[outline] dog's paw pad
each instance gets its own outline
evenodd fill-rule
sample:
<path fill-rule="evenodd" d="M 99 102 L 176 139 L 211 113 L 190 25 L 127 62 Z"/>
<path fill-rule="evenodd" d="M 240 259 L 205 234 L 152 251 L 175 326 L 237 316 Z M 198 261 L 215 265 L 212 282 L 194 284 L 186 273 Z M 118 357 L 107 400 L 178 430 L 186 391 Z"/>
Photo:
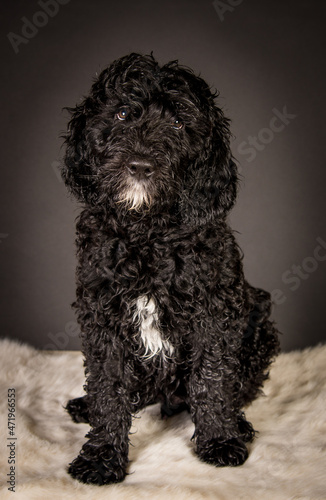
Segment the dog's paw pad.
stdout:
<path fill-rule="evenodd" d="M 125 471 L 123 471 L 121 467 L 112 467 L 111 463 L 98 459 L 88 459 L 80 455 L 68 466 L 68 471 L 70 475 L 81 482 L 88 484 L 95 484 L 100 485 L 121 482 L 125 476 Z"/>
<path fill-rule="evenodd" d="M 197 452 L 201 460 L 219 467 L 228 466 L 238 466 L 243 464 L 248 457 L 248 451 L 243 441 L 238 438 L 233 438 L 223 442 L 213 439 L 199 448 Z"/>

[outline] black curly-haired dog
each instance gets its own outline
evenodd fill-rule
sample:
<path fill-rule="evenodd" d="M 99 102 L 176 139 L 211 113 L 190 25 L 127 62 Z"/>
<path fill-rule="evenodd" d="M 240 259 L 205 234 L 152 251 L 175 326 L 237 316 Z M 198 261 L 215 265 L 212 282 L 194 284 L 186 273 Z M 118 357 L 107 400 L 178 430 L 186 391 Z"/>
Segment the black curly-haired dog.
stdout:
<path fill-rule="evenodd" d="M 91 429 L 79 455 L 69 466 L 70 474 L 83 482 L 101 484 L 121 481 L 125 476 L 128 463 L 128 436 L 133 414 L 148 405 L 161 401 L 164 416 L 187 408 L 195 425 L 196 452 L 203 461 L 219 466 L 235 466 L 243 463 L 248 455 L 245 443 L 252 440 L 255 432 L 241 409 L 257 396 L 267 375 L 266 370 L 279 349 L 278 334 L 269 318 L 271 303 L 269 294 L 248 284 L 244 279 L 241 253 L 225 219 L 235 200 L 237 188 L 236 166 L 231 157 L 229 142 L 229 122 L 215 103 L 216 96 L 202 79 L 175 61 L 160 67 L 153 57 L 133 53 L 114 62 L 98 76 L 88 97 L 71 110 L 72 115 L 65 138 L 67 147 L 62 175 L 69 189 L 85 205 L 77 224 L 77 241 L 78 257 L 76 310 L 81 329 L 87 379 L 85 396 L 68 402 L 67 408 L 75 422 L 89 422 Z"/>

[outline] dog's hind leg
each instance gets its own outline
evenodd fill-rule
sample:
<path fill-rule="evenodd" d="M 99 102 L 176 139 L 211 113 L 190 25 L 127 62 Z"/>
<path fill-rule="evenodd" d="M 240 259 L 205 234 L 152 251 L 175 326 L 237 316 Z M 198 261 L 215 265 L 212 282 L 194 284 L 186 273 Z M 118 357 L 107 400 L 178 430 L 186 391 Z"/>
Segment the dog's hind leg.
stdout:
<path fill-rule="evenodd" d="M 270 294 L 262 290 L 250 287 L 251 301 L 254 302 L 248 318 L 248 323 L 243 335 L 241 350 L 239 354 L 240 358 L 242 388 L 239 392 L 239 402 L 240 406 L 245 406 L 254 400 L 260 394 L 264 382 L 268 377 L 268 368 L 272 361 L 280 351 L 279 338 L 279 334 L 273 323 L 269 319 L 271 308 L 271 301 Z"/>
<path fill-rule="evenodd" d="M 65 408 L 67 410 L 71 417 L 74 422 L 79 423 L 88 423 L 89 421 L 88 409 L 87 402 L 87 396 L 82 396 L 84 397 L 81 397 L 69 400 Z"/>

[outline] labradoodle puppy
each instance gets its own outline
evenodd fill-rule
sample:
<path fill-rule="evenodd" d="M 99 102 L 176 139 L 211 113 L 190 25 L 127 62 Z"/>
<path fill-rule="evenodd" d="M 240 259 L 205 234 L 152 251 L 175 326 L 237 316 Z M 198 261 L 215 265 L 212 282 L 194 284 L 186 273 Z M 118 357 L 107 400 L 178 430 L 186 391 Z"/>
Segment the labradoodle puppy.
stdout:
<path fill-rule="evenodd" d="M 227 215 L 234 203 L 237 190 L 237 170 L 231 155 L 229 141 L 229 122 L 215 102 L 216 95 L 201 78 L 175 61 L 160 67 L 153 57 L 133 53 L 114 62 L 98 76 L 87 97 L 72 110 L 66 138 L 66 154 L 62 174 L 67 187 L 84 206 L 77 223 L 77 299 L 74 305 L 81 328 L 82 344 L 86 370 L 86 396 L 68 402 L 67 409 L 75 422 L 89 422 L 91 429 L 79 455 L 69 466 L 69 473 L 82 482 L 101 484 L 121 481 L 125 477 L 128 464 L 128 436 L 133 415 L 147 405 L 161 401 L 164 417 L 188 409 L 195 426 L 194 440 L 196 452 L 202 461 L 219 466 L 238 466 L 249 456 L 245 443 L 253 439 L 255 434 L 242 409 L 259 394 L 270 363 L 279 350 L 278 333 L 269 319 L 271 304 L 269 293 L 248 285 L 244 278 L 241 252 L 226 221 Z"/>

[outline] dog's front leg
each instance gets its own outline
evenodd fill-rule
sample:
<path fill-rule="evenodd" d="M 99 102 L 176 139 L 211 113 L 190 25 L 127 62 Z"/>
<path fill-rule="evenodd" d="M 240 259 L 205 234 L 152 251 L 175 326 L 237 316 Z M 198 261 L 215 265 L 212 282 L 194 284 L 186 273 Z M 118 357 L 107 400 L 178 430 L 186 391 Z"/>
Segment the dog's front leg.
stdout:
<path fill-rule="evenodd" d="M 190 376 L 187 384 L 188 402 L 195 427 L 195 435 L 196 451 L 201 460 L 219 466 L 235 466 L 240 465 L 249 457 L 245 442 L 253 439 L 254 431 L 250 423 L 245 420 L 244 415 L 235 405 L 234 390 L 236 367 L 231 366 L 232 362 L 225 357 L 222 361 L 219 355 L 206 351 Z"/>
<path fill-rule="evenodd" d="M 103 362 L 90 362 L 86 360 L 88 375 L 86 388 L 87 394 L 88 414 L 91 431 L 85 436 L 89 439 L 83 446 L 79 455 L 69 466 L 68 471 L 73 477 L 84 483 L 91 483 L 100 485 L 122 481 L 125 477 L 128 460 L 128 435 L 131 424 L 131 417 L 130 406 L 127 389 L 121 378 L 119 371 L 114 362 L 110 363 L 110 360 Z"/>

